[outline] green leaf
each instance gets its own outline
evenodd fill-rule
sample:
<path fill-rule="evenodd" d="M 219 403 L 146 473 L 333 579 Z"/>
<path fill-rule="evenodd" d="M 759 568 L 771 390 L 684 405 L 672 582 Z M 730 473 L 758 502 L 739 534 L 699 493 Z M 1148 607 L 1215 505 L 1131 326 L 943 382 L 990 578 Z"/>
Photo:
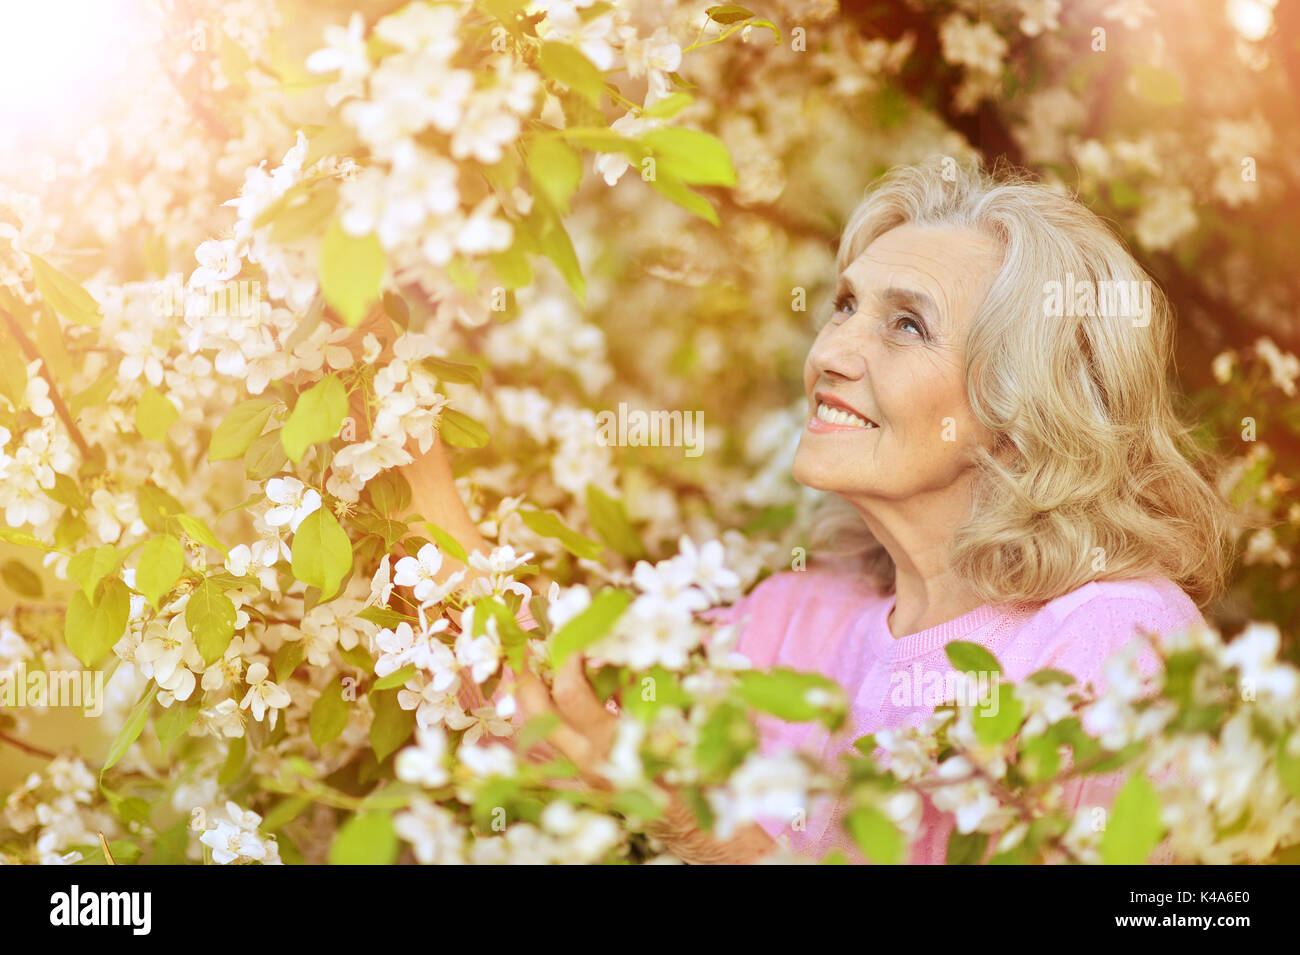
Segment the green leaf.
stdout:
<path fill-rule="evenodd" d="M 133 822 L 148 822 L 151 812 L 150 804 L 144 799 L 138 796 L 126 797 L 107 788 L 101 781 L 99 788 L 109 805 L 111 811 L 120 820 L 128 825 Z M 119 859 L 115 847 L 112 851 L 115 859 Z M 112 847 L 120 843 L 110 843 Z"/>
<path fill-rule="evenodd" d="M 319 442 L 331 440 L 339 434 L 348 412 L 348 399 L 345 387 L 335 375 L 329 375 L 300 395 L 288 419 L 280 432 L 282 445 L 289 459 L 297 464 L 310 446 Z"/>
<path fill-rule="evenodd" d="M 29 253 L 37 288 L 44 300 L 62 317 L 76 324 L 93 326 L 99 324 L 103 317 L 99 304 L 85 289 L 82 285 L 38 256 Z"/>
<path fill-rule="evenodd" d="M 399 843 L 390 814 L 386 812 L 362 812 L 350 819 L 340 828 L 329 850 L 329 864 L 334 865 L 391 865 L 396 861 L 399 849 Z"/>
<path fill-rule="evenodd" d="M 309 731 L 312 742 L 319 750 L 342 734 L 347 725 L 349 714 L 349 703 L 343 698 L 342 678 L 335 678 L 324 689 L 311 708 L 309 719 Z"/>
<path fill-rule="evenodd" d="M 365 608 L 356 615 L 360 618 L 384 628 L 392 629 L 404 622 L 411 622 L 411 618 L 394 610 L 374 606 Z"/>
<path fill-rule="evenodd" d="M 524 37 L 518 23 L 518 16 L 525 4 L 522 0 L 480 0 L 480 6 L 491 14 L 515 37 L 522 42 Z"/>
<path fill-rule="evenodd" d="M 377 680 L 371 688 L 375 690 L 384 690 L 403 686 L 416 672 L 415 664 L 409 664 Z"/>
<path fill-rule="evenodd" d="M 485 446 L 489 441 L 488 432 L 482 424 L 467 415 L 452 408 L 444 408 L 440 416 L 438 428 L 439 435 L 446 444 L 458 447 L 477 448 Z"/>
<path fill-rule="evenodd" d="M 694 102 L 694 98 L 688 93 L 678 91 L 672 93 L 643 110 L 641 115 L 646 118 L 668 119 L 674 116 L 684 108 Z"/>
<path fill-rule="evenodd" d="M 280 801 L 267 812 L 260 827 L 265 832 L 276 832 L 297 817 L 306 809 L 314 803 L 309 797 L 291 796 Z"/>
<path fill-rule="evenodd" d="M 1161 107 L 1169 107 L 1181 105 L 1184 100 L 1182 85 L 1178 75 L 1172 71 L 1145 63 L 1137 63 L 1132 70 L 1132 76 L 1138 95 L 1154 106 Z"/>
<path fill-rule="evenodd" d="M 449 533 L 433 523 L 425 521 L 423 525 L 429 532 L 439 549 L 463 563 L 468 563 L 468 555 L 464 547 L 457 542 Z"/>
<path fill-rule="evenodd" d="M 244 456 L 245 475 L 251 480 L 260 482 L 281 472 L 287 460 L 281 440 L 281 428 L 276 428 L 253 440 Z"/>
<path fill-rule="evenodd" d="M 252 399 L 236 405 L 214 431 L 209 446 L 208 457 L 209 461 L 232 459 L 242 457 L 253 442 L 261 433 L 277 402 L 263 399 Z"/>
<path fill-rule="evenodd" d="M 294 330 L 284 342 L 283 349 L 285 353 L 292 353 L 299 345 L 308 340 L 320 324 L 324 313 L 325 301 L 322 294 L 317 293 L 304 316 L 295 326 Z"/>
<path fill-rule="evenodd" d="M 532 140 L 527 147 L 526 166 L 536 188 L 544 191 L 554 206 L 567 214 L 570 200 L 580 184 L 583 172 L 581 157 L 559 137 L 543 136 Z"/>
<path fill-rule="evenodd" d="M 708 17 L 716 22 L 724 25 L 747 19 L 754 16 L 753 12 L 741 6 L 733 4 L 717 5 L 707 8 L 705 12 Z"/>
<path fill-rule="evenodd" d="M 1046 668 L 1034 672 L 1027 677 L 1024 682 L 1028 683 L 1046 685 L 1053 684 L 1070 685 L 1077 682 L 1073 675 L 1061 670 L 1050 668 Z"/>
<path fill-rule="evenodd" d="M 87 526 L 83 518 L 70 511 L 65 511 L 55 528 L 54 543 L 56 548 L 63 551 L 71 550 L 85 535 Z"/>
<path fill-rule="evenodd" d="M 903 836 L 894 823 L 878 810 L 870 807 L 862 807 L 852 810 L 846 817 L 845 824 L 855 843 L 869 861 L 878 865 L 894 865 L 902 863 L 906 846 Z"/>
<path fill-rule="evenodd" d="M 604 91 L 604 74 L 586 56 L 575 47 L 566 43 L 547 41 L 541 44 L 539 60 L 539 66 L 546 75 L 584 98 L 593 106 L 597 106 Z"/>
<path fill-rule="evenodd" d="M 946 865 L 977 865 L 982 861 L 989 842 L 989 834 L 981 832 L 975 832 L 968 834 L 961 833 L 954 828 L 949 837 L 946 855 Z"/>
<path fill-rule="evenodd" d="M 741 673 L 737 685 L 738 694 L 748 705 L 789 722 L 804 722 L 820 720 L 835 729 L 842 721 L 848 709 L 842 689 L 834 682 L 819 674 L 779 667 L 766 671 L 745 671 Z"/>
<path fill-rule="evenodd" d="M 952 641 L 945 646 L 945 653 L 955 669 L 964 673 L 987 674 L 1000 674 L 1002 670 L 995 657 L 985 648 L 977 644 L 966 641 Z"/>
<path fill-rule="evenodd" d="M 656 175 L 665 174 L 688 184 L 730 186 L 737 185 L 736 173 L 725 144 L 715 136 L 701 131 L 679 127 L 665 127 L 650 130 L 641 135 L 640 141 L 654 153 Z"/>
<path fill-rule="evenodd" d="M 373 674 L 373 660 L 364 646 L 358 644 L 350 649 L 340 649 L 340 656 L 346 663 L 369 674 Z"/>
<path fill-rule="evenodd" d="M 1060 743 L 1052 734 L 1048 733 L 1023 740 L 1020 747 L 1019 770 L 1024 777 L 1031 782 L 1041 782 L 1053 778 L 1060 769 Z"/>
<path fill-rule="evenodd" d="M 1132 774 L 1114 801 L 1099 847 L 1103 863 L 1110 865 L 1139 865 L 1145 863 L 1150 853 L 1158 844 L 1164 832 L 1160 819 L 1160 801 L 1154 789 L 1140 770 Z"/>
<path fill-rule="evenodd" d="M 981 703 L 975 712 L 974 727 L 976 738 L 985 745 L 993 745 L 1010 739 L 1019 729 L 1024 717 L 1024 706 L 1015 694 L 1013 685 L 1007 683 L 997 683 L 998 703 L 995 711 Z"/>
<path fill-rule="evenodd" d="M 189 861 L 185 853 L 189 843 L 189 816 L 182 816 L 176 823 L 164 830 L 159 831 L 155 837 L 150 861 L 152 865 L 186 865 Z"/>
<path fill-rule="evenodd" d="M 615 133 L 609 128 L 597 126 L 581 126 L 557 131 L 556 135 L 588 151 L 599 152 L 621 153 L 635 164 L 648 154 L 647 148 L 638 140 Z"/>
<path fill-rule="evenodd" d="M 404 329 L 409 329 L 410 313 L 409 306 L 401 295 L 391 291 L 385 291 L 381 297 L 382 306 L 386 315 Z"/>
<path fill-rule="evenodd" d="M 559 540 L 566 550 L 580 558 L 595 560 L 599 558 L 603 551 L 602 545 L 568 528 L 554 513 L 530 509 L 520 509 L 518 513 L 526 525 L 537 534 Z"/>
<path fill-rule="evenodd" d="M 524 223 L 525 229 L 535 238 L 538 249 L 552 261 L 581 304 L 586 304 L 586 284 L 579 261 L 568 233 L 558 212 L 542 192 L 534 195 L 533 207 Z"/>
<path fill-rule="evenodd" d="M 122 757 L 140 735 L 147 720 L 151 706 L 160 688 L 157 683 L 152 682 L 131 710 L 125 723 L 110 746 L 101 774 L 112 768 Z"/>
<path fill-rule="evenodd" d="M 148 440 L 160 442 L 165 441 L 167 431 L 179 416 L 179 412 L 169 399 L 152 386 L 147 386 L 137 405 L 135 413 L 135 423 L 137 431 Z"/>
<path fill-rule="evenodd" d="M 67 566 L 67 577 L 80 584 L 82 592 L 88 600 L 93 599 L 98 582 L 115 570 L 118 564 L 118 553 L 112 545 L 105 544 L 95 548 L 82 551 L 72 557 Z"/>
<path fill-rule="evenodd" d="M 301 639 L 284 641 L 273 657 L 271 669 L 274 675 L 275 682 L 282 684 L 289 678 L 306 657 L 306 642 Z"/>
<path fill-rule="evenodd" d="M 63 330 L 57 315 L 47 302 L 43 304 L 37 321 L 36 342 L 38 350 L 54 378 L 58 381 L 66 382 L 72 373 L 72 362 L 66 346 Z M 117 379 L 117 366 L 111 363 L 103 374 Z M 74 418 L 78 413 L 73 409 Z"/>
<path fill-rule="evenodd" d="M 156 608 L 160 608 L 161 597 L 170 592 L 184 569 L 183 550 L 180 541 L 169 535 L 151 538 L 143 548 L 136 571 L 136 589 Z"/>
<path fill-rule="evenodd" d="M 338 204 L 338 191 L 331 180 L 319 180 L 309 191 L 294 196 L 290 202 L 273 216 L 272 239 L 278 243 L 287 243 L 311 236 L 320 235 L 330 221 Z"/>
<path fill-rule="evenodd" d="M 1277 772 L 1287 790 L 1294 797 L 1300 800 L 1300 733 L 1293 731 L 1282 736 L 1278 743 L 1276 758 Z"/>
<path fill-rule="evenodd" d="M 17 531 L 0 523 L 0 539 L 21 546 L 30 547 L 44 551 L 48 549 L 42 541 L 29 533 Z"/>
<path fill-rule="evenodd" d="M 46 495 L 55 501 L 75 510 L 85 509 L 86 501 L 76 480 L 68 475 L 55 472 L 55 483 L 53 488 L 44 489 Z"/>
<path fill-rule="evenodd" d="M 659 666 L 655 666 L 634 678 L 621 695 L 622 709 L 648 726 L 654 723 L 658 711 L 665 706 L 681 707 L 688 709 L 693 701 L 690 695 L 682 688 L 680 675 Z M 645 690 L 653 686 L 653 694 L 647 694 Z M 606 667 L 601 672 L 605 672 L 614 668 Z"/>
<path fill-rule="evenodd" d="M 742 531 L 746 536 L 757 534 L 783 530 L 792 523 L 796 515 L 796 507 L 792 504 L 787 505 L 774 505 L 765 507 L 755 515 L 742 526 Z"/>
<path fill-rule="evenodd" d="M 184 508 L 176 498 L 153 484 L 145 484 L 138 490 L 137 497 L 141 519 L 152 532 L 160 534 L 169 532 L 169 520 L 182 512 Z"/>
<path fill-rule="evenodd" d="M 369 736 L 376 760 L 381 763 L 391 754 L 404 744 L 414 731 L 415 721 L 415 714 L 413 710 L 403 710 L 398 701 L 398 689 L 371 691 L 370 696 L 374 716 L 371 726 Z"/>
<path fill-rule="evenodd" d="M 517 289 L 533 284 L 533 270 L 525 250 L 528 244 L 528 240 L 523 230 L 519 229 L 510 248 L 503 251 L 489 254 L 488 258 L 497 274 L 501 284 L 508 289 Z"/>
<path fill-rule="evenodd" d="M 220 552 L 224 555 L 228 553 L 226 549 L 220 542 L 206 523 L 202 519 L 186 514 L 177 514 L 176 519 L 184 531 L 189 537 L 197 542 Z"/>
<path fill-rule="evenodd" d="M 18 349 L 13 347 L 0 348 L 0 396 L 6 397 L 17 412 L 25 406 L 25 393 L 28 382 L 27 368 Z"/>
<path fill-rule="evenodd" d="M 80 591 L 75 592 L 70 599 L 65 620 L 65 643 L 86 667 L 93 667 L 104 658 L 126 630 L 130 609 L 130 594 L 126 586 L 119 579 L 111 578 L 105 582 L 94 603 Z"/>
<path fill-rule="evenodd" d="M 377 512 L 383 515 L 399 515 L 406 511 L 411 502 L 412 494 L 410 484 L 399 470 L 391 469 L 381 473 L 367 483 L 365 490 Z"/>
<path fill-rule="evenodd" d="M 489 616 L 495 619 L 499 636 L 509 665 L 516 670 L 523 668 L 525 654 L 530 634 L 521 628 L 514 616 L 518 609 L 517 603 L 512 603 L 510 607 L 495 598 L 484 598 L 477 601 L 475 605 L 478 611 L 474 619 L 474 636 L 482 635 L 486 628 Z"/>
<path fill-rule="evenodd" d="M 549 647 L 550 659 L 554 668 L 558 669 L 571 654 L 580 651 L 602 639 L 611 629 L 630 603 L 631 595 L 625 591 L 607 586 L 595 596 L 589 606 L 568 622 L 551 637 Z"/>
<path fill-rule="evenodd" d="M 113 367 L 106 371 L 91 385 L 82 391 L 74 395 L 69 402 L 69 410 L 75 420 L 84 409 L 105 403 L 109 398 L 118 382 L 117 369 Z"/>
<path fill-rule="evenodd" d="M 329 599 L 336 593 L 342 581 L 352 567 L 353 554 L 350 540 L 328 508 L 323 505 L 303 520 L 294 536 L 291 548 L 293 574 L 298 580 L 321 591 L 322 599 Z"/>
<path fill-rule="evenodd" d="M 670 175 L 657 173 L 655 178 L 649 180 L 651 186 L 672 201 L 693 214 L 717 227 L 720 223 L 715 209 L 703 196 L 690 189 L 679 179 Z"/>
<path fill-rule="evenodd" d="M 186 607 L 185 620 L 205 663 L 210 665 L 222 656 L 232 640 L 237 618 L 236 608 L 217 583 L 210 579 L 205 579 L 192 593 Z"/>
<path fill-rule="evenodd" d="M 175 702 L 161 713 L 154 721 L 155 732 L 164 753 L 187 731 L 197 717 L 202 705 L 202 691 L 196 689 L 187 700 Z"/>
<path fill-rule="evenodd" d="M 241 736 L 231 741 L 226 758 L 218 774 L 218 785 L 222 787 L 228 786 L 238 778 L 242 771 L 247 749 L 247 736 Z"/>
<path fill-rule="evenodd" d="M 16 559 L 8 559 L 0 567 L 0 577 L 10 589 L 23 596 L 37 598 L 43 596 L 43 586 L 41 577 L 22 562 Z"/>
<path fill-rule="evenodd" d="M 646 557 L 646 552 L 639 535 L 629 519 L 622 501 L 610 497 L 594 484 L 589 484 L 586 493 L 586 500 L 589 518 L 593 527 L 602 539 L 611 549 L 630 560 L 637 560 Z"/>
<path fill-rule="evenodd" d="M 319 269 L 322 292 L 326 301 L 343 319 L 348 326 L 356 327 L 365 316 L 370 307 L 380 299 L 380 288 L 386 269 L 386 257 L 378 239 L 372 234 L 362 238 L 357 238 L 345 233 L 336 219 L 325 233 L 320 250 Z"/>
<path fill-rule="evenodd" d="M 422 365 L 432 374 L 441 381 L 452 383 L 468 384 L 480 389 L 482 383 L 482 373 L 478 367 L 472 364 L 456 362 L 440 358 L 432 357 L 423 360 Z"/>

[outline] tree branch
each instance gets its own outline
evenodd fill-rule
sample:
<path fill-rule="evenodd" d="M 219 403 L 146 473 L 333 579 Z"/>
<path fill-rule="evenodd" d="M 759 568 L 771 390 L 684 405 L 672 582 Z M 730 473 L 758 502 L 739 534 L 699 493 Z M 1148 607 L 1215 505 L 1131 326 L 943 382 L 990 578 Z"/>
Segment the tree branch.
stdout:
<path fill-rule="evenodd" d="M 14 316 L 0 308 L 0 315 L 29 361 L 39 360 L 41 374 L 49 386 L 49 397 L 71 438 L 81 452 L 83 459 L 91 457 L 90 446 L 76 424 L 67 405 L 63 400 L 56 383 L 49 370 L 48 365 L 33 341 L 28 337 Z"/>
<path fill-rule="evenodd" d="M 57 754 L 25 742 L 0 731 L 0 743 L 5 743 L 29 755 L 50 760 L 57 758 Z"/>

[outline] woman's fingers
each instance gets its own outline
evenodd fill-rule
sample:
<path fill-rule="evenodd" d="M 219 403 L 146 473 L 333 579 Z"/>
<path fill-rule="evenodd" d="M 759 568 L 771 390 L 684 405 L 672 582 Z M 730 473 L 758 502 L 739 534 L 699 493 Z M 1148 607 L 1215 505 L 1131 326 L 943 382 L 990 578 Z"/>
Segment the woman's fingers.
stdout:
<path fill-rule="evenodd" d="M 612 731 L 615 719 L 600 701 L 585 674 L 584 659 L 581 654 L 573 653 L 556 672 L 552 692 L 554 702 L 560 713 L 568 722 L 591 732 L 592 736 L 601 737 Z"/>
<path fill-rule="evenodd" d="M 530 674 L 525 674 L 520 678 L 516 691 L 516 698 L 528 720 L 547 714 L 555 714 L 560 721 L 547 735 L 547 741 L 576 765 L 585 773 L 594 772 L 596 762 L 601 756 L 592 740 L 568 723 L 564 714 L 558 709 L 552 696 L 538 678 Z"/>

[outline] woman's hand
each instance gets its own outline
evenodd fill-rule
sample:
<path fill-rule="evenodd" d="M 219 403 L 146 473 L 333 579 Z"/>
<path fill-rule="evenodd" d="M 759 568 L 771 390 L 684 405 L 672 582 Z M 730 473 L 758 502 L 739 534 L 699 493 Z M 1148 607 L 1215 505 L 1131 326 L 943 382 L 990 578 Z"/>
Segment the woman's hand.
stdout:
<path fill-rule="evenodd" d="M 585 675 L 583 655 L 575 653 L 559 668 L 549 691 L 537 676 L 526 672 L 519 676 L 515 696 L 525 721 L 550 712 L 559 718 L 559 723 L 548 736 L 548 743 L 578 766 L 583 783 L 595 789 L 607 791 L 615 788 L 601 773 L 617 732 L 619 717 L 600 701 Z M 455 484 L 442 440 L 435 432 L 432 446 L 422 454 L 412 441 L 407 448 L 414 460 L 398 469 L 412 487 L 412 510 L 450 535 L 469 553 L 489 553 L 491 548 L 471 518 Z M 687 862 L 732 864 L 758 861 L 775 846 L 772 840 L 760 827 L 750 824 L 725 842 L 699 830 L 693 813 L 674 790 L 668 787 L 669 803 L 663 817 L 647 826 L 647 832 L 664 842 L 677 856 Z M 466 565 L 446 553 L 435 579 L 441 581 Z M 375 331 L 386 346 L 392 329 L 374 321 L 354 335 L 356 347 L 365 331 Z M 365 422 L 364 405 L 352 408 L 357 421 Z M 352 396 L 355 403 L 364 400 L 359 393 Z"/>
<path fill-rule="evenodd" d="M 516 697 L 526 721 L 545 714 L 556 715 L 561 721 L 547 736 L 548 741 L 577 766 L 585 783 L 595 789 L 610 790 L 615 788 L 600 772 L 616 735 L 619 718 L 600 701 L 586 677 L 583 656 L 575 653 L 557 670 L 551 691 L 533 674 L 525 673 L 519 678 Z M 664 843 L 683 861 L 696 864 L 745 864 L 759 861 L 776 846 L 773 840 L 756 824 L 745 825 L 729 840 L 720 840 L 698 829 L 694 815 L 674 789 L 668 788 L 669 804 L 663 816 L 647 826 L 647 832 Z"/>
<path fill-rule="evenodd" d="M 560 722 L 547 737 L 550 743 L 577 766 L 585 782 L 593 788 L 607 790 L 614 788 L 599 770 L 608 755 L 617 730 L 618 717 L 599 700 L 585 675 L 582 654 L 573 653 L 557 671 L 550 692 L 536 675 L 525 671 L 518 679 L 516 698 L 525 721 L 547 714 L 558 716 Z"/>

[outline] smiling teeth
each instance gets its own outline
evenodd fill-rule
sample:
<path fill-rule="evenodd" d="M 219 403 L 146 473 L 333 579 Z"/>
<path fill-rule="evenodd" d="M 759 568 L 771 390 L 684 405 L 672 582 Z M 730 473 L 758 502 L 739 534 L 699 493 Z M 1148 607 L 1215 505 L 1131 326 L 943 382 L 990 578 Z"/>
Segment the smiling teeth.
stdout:
<path fill-rule="evenodd" d="M 874 423 L 868 421 L 856 415 L 834 407 L 819 402 L 816 411 L 816 416 L 819 420 L 836 425 L 857 427 L 867 429 L 877 427 Z"/>

